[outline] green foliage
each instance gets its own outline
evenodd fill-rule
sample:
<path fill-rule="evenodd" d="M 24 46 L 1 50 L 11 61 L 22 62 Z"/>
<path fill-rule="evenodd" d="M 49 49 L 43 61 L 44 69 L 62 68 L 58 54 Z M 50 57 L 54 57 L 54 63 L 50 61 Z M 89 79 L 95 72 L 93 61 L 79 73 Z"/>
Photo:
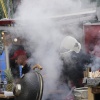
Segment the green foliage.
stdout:
<path fill-rule="evenodd" d="M 12 83 L 13 81 L 13 76 L 11 72 L 11 71 L 10 67 L 9 69 L 7 69 L 4 71 L 6 76 L 7 81 L 8 83 Z"/>

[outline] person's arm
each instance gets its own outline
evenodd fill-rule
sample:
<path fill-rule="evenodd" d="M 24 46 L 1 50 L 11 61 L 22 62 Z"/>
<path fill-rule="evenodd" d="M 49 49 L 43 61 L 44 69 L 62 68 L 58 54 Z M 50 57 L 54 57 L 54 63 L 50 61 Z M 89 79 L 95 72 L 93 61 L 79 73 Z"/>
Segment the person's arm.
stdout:
<path fill-rule="evenodd" d="M 27 64 L 25 64 L 22 68 L 22 74 L 25 74 L 30 71 L 30 66 Z"/>

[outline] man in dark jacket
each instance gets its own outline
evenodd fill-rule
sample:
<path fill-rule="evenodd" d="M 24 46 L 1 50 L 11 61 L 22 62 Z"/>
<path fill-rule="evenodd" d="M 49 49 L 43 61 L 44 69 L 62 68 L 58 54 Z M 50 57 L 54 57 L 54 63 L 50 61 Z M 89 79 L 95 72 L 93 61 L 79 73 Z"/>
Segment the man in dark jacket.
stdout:
<path fill-rule="evenodd" d="M 20 76 L 21 78 L 22 74 L 25 74 L 29 72 L 31 68 L 30 67 L 27 63 L 27 59 L 28 59 L 26 51 L 24 50 L 18 49 L 20 50 L 16 50 L 14 53 L 13 57 L 11 58 L 12 60 L 15 59 L 15 61 L 17 64 L 18 66 L 19 64 L 19 70 Z M 32 67 L 33 71 L 36 67 L 37 68 L 41 70 L 43 68 L 38 64 L 37 64 Z"/>

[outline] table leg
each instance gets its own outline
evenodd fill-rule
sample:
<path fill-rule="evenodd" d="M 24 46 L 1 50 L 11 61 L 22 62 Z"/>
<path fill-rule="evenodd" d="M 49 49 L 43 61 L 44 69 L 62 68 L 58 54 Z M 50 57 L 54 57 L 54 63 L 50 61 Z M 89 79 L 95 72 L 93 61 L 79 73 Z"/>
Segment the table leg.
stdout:
<path fill-rule="evenodd" d="M 94 100 L 94 94 L 92 92 L 92 88 L 88 87 L 88 100 Z"/>

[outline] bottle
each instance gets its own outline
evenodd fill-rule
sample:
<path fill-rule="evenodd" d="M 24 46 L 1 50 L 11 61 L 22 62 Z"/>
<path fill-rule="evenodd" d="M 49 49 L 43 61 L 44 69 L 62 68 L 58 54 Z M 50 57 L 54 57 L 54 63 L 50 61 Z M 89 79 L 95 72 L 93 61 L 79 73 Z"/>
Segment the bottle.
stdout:
<path fill-rule="evenodd" d="M 4 90 L 6 90 L 7 83 L 7 79 L 5 77 L 3 82 L 4 84 Z"/>

